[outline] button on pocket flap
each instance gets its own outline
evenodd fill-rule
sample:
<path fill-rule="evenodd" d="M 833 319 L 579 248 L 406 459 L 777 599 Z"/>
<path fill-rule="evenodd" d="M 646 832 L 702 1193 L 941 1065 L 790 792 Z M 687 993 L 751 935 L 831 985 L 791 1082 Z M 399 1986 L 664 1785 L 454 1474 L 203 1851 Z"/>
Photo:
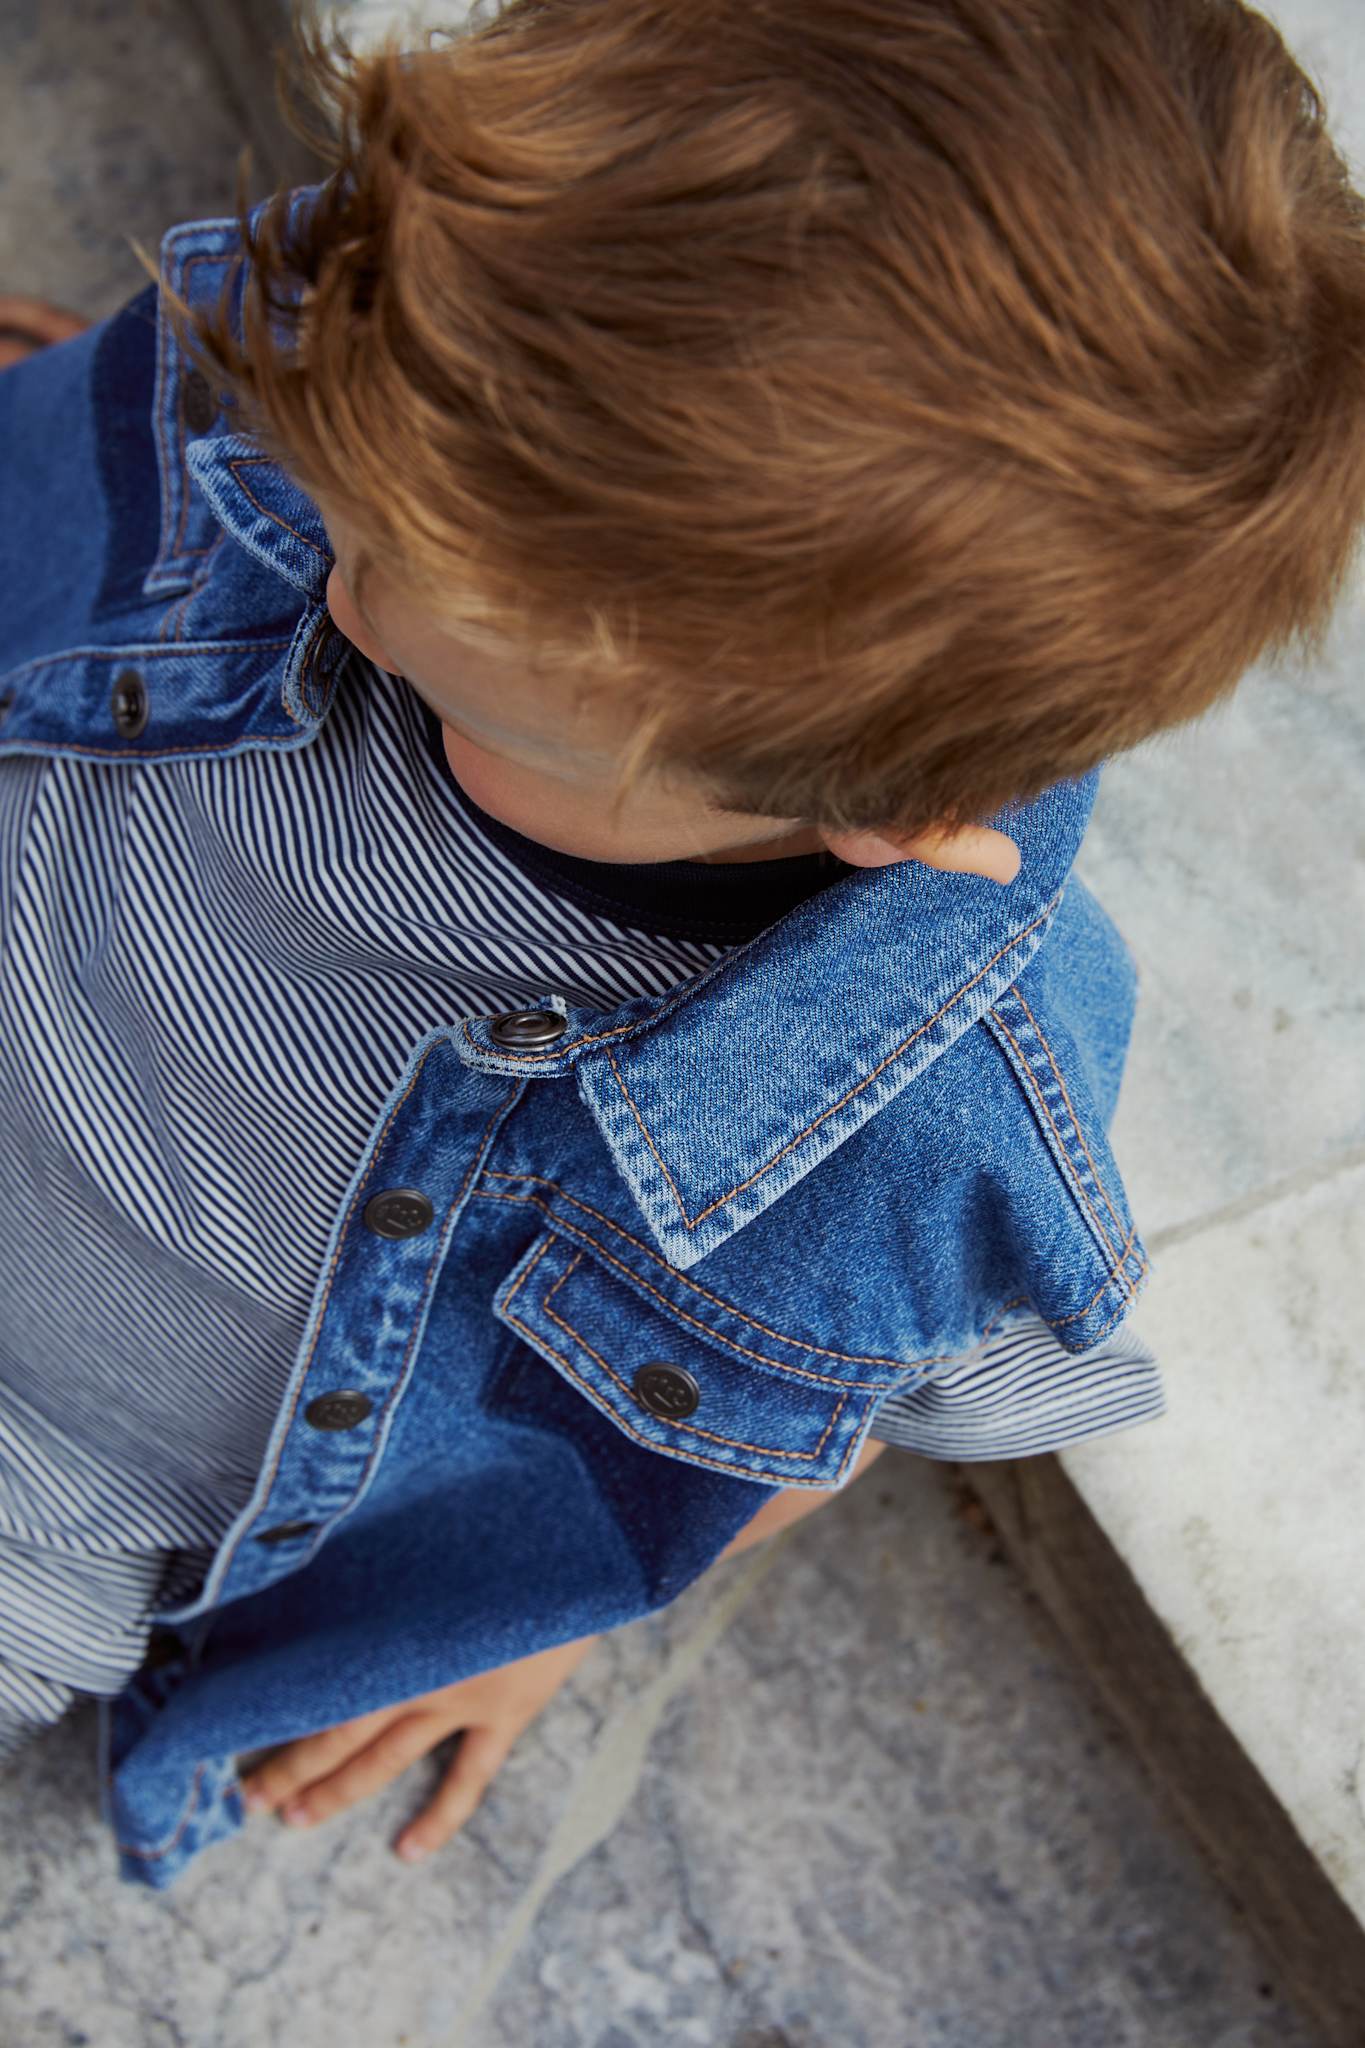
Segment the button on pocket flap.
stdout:
<path fill-rule="evenodd" d="M 765 1357 L 757 1328 L 752 1349 L 716 1332 L 668 1302 L 657 1289 L 620 1274 L 578 1245 L 548 1232 L 524 1256 L 495 1298 L 494 1313 L 633 1439 L 673 1456 L 770 1485 L 835 1488 L 849 1475 L 867 1418 L 884 1388 L 852 1387 L 818 1370 L 818 1354 L 808 1369 Z"/>

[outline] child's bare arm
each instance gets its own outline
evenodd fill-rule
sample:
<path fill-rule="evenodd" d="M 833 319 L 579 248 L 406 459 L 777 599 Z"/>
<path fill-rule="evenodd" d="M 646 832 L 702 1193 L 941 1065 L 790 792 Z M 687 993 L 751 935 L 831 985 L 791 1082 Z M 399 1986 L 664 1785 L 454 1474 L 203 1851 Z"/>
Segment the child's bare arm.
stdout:
<path fill-rule="evenodd" d="M 816 1489 L 800 1488 L 784 1490 L 765 1503 L 751 1521 L 719 1556 L 727 1558 L 740 1554 L 782 1529 L 802 1520 L 822 1506 L 842 1489 Z M 847 1485 L 862 1474 L 887 1447 L 884 1442 L 867 1438 Z"/>
<path fill-rule="evenodd" d="M 401 1833 L 395 1847 L 408 1861 L 445 1844 L 470 1817 L 516 1741 L 598 1639 L 591 1635 L 337 1726 L 288 1745 L 253 1770 L 242 1783 L 252 1810 L 276 1811 L 296 1826 L 324 1820 L 380 1790 L 444 1739 L 463 1730 L 460 1746 L 430 1802 Z M 720 1556 L 735 1556 L 819 1509 L 837 1490 L 789 1489 L 773 1496 Z M 868 1439 L 851 1478 L 864 1472 L 887 1446 Z"/>

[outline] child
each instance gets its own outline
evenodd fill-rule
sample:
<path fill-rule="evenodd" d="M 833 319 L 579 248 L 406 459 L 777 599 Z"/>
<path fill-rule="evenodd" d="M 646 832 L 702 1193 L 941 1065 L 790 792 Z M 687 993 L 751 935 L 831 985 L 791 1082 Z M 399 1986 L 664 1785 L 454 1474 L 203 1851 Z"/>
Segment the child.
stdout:
<path fill-rule="evenodd" d="M 0 1730 L 10 1751 L 82 1693 L 96 1697 L 122 1875 L 161 1887 L 256 1805 L 313 1822 L 365 1796 L 458 1729 L 457 1758 L 399 1853 L 448 1840 L 523 1729 L 600 1632 L 666 1603 L 713 1563 L 813 1509 L 891 1444 L 950 1459 L 1028 1455 L 1161 1412 L 1157 1366 L 1125 1321 L 1149 1270 L 1107 1142 L 1133 1010 L 1134 967 L 1072 869 L 1105 757 L 1204 711 L 1265 651 L 1320 643 L 1365 520 L 1365 215 L 1303 77 L 1268 22 L 1231 0 L 869 0 L 678 8 L 659 0 L 520 1 L 453 48 L 357 61 L 307 28 L 305 64 L 340 111 L 337 175 L 243 218 L 174 229 L 156 286 L 83 335 L 17 300 L 0 323 L 47 341 L 1 376 L 0 1101 Z"/>

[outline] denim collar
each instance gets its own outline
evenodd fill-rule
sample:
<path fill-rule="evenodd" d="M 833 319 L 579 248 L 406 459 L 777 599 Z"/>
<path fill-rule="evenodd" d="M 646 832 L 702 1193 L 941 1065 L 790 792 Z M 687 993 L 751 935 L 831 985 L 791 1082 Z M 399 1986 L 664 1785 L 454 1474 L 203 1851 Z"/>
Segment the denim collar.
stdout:
<path fill-rule="evenodd" d="M 322 517 L 314 503 L 277 463 L 264 456 L 258 443 L 243 435 L 223 433 L 187 442 L 184 464 L 218 520 L 245 551 L 319 606 L 324 602 L 327 581 L 335 559 Z"/>
<path fill-rule="evenodd" d="M 1030 804 L 1010 807 L 990 820 L 1020 845 L 1021 872 L 1008 887 L 914 862 L 856 872 L 807 900 L 694 979 L 661 996 L 636 998 L 608 1014 L 568 1008 L 555 991 L 542 991 L 537 1004 L 567 1018 L 561 1039 L 541 1051 L 502 1048 L 482 1017 L 453 1026 L 463 1057 L 471 1066 L 535 1079 L 572 1074 L 660 1249 L 675 1266 L 687 1268 L 752 1219 L 920 1075 L 1016 980 L 1043 941 L 1081 843 L 1098 785 L 1099 771 L 1053 786 Z M 249 440 L 229 433 L 189 444 L 187 465 L 220 522 L 245 549 L 320 608 L 333 558 L 323 523 L 311 500 Z"/>
<path fill-rule="evenodd" d="M 1081 780 L 1057 784 L 1028 806 L 1010 807 L 990 821 L 1016 839 L 1022 855 L 1020 874 L 1008 886 L 911 862 L 858 872 L 809 899 L 707 971 L 661 997 L 636 999 L 608 1015 L 570 1009 L 549 991 L 539 1001 L 567 1018 L 563 1037 L 544 1051 L 510 1051 L 498 1045 L 485 1018 L 461 1026 L 466 1060 L 488 1070 L 539 1076 L 571 1072 L 660 1248 L 674 1265 L 686 1269 L 731 1235 L 860 1128 L 973 1025 L 1022 972 L 1046 936 L 1080 845 L 1099 781 L 1096 770 Z"/>

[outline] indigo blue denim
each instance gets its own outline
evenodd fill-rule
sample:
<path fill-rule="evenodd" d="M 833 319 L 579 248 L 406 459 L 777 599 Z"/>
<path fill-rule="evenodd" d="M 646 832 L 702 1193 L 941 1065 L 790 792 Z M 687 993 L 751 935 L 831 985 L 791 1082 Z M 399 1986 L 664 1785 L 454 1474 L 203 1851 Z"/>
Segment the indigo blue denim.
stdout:
<path fill-rule="evenodd" d="M 1020 1303 L 1033 1305 L 1069 1352 L 1089 1348 L 1126 1315 L 1148 1271 L 1107 1139 L 1131 1028 L 1136 974 L 1123 939 L 1071 870 L 1096 794 L 1093 774 L 1000 815 L 1023 855 L 1012 886 L 909 862 L 850 875 L 680 987 L 605 1014 L 566 1006 L 552 987 L 534 995 L 566 1028 L 543 1050 L 502 1046 L 484 1016 L 455 1017 L 414 1046 L 340 1212 L 254 1497 L 224 1540 L 196 1599 L 159 1614 L 168 1650 L 102 1712 L 107 1807 L 125 1878 L 160 1887 L 244 1820 L 236 1758 L 659 1608 L 696 1579 L 776 1489 L 844 1484 L 878 1402 L 969 1349 Z M 0 752 L 79 755 L 149 772 L 168 759 L 307 747 L 326 718 L 346 648 L 323 603 L 332 551 L 316 508 L 185 361 L 151 285 L 114 317 L 0 377 L 0 598 L 5 614 Z M 174 229 L 163 246 L 164 276 L 196 306 L 216 297 L 240 243 L 232 221 Z M 364 1205 L 381 1189 L 421 1189 L 435 1209 L 429 1228 L 397 1241 L 366 1227 Z M 651 1362 L 684 1368 L 700 1394 L 692 1413 L 660 1416 L 636 1394 L 636 1374 Z M 345 1431 L 310 1427 L 305 1405 L 341 1387 L 370 1397 L 369 1418 Z M 129 732 L 128 677 L 145 688 L 146 725 Z"/>

